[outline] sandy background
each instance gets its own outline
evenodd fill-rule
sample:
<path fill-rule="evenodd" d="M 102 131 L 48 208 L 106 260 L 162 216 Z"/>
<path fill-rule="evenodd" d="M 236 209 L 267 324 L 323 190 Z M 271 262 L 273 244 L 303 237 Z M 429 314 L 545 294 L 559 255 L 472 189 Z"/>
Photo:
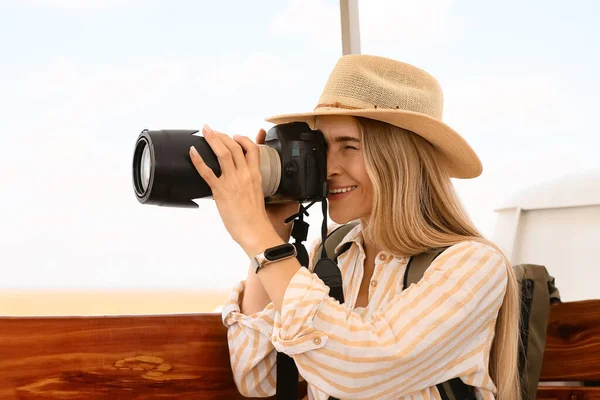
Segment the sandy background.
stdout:
<path fill-rule="evenodd" d="M 152 291 L 148 290 L 96 291 L 32 290 L 5 290 L 0 290 L 0 316 L 100 315 L 133 315 L 220 312 L 220 307 L 228 297 L 228 291 Z"/>

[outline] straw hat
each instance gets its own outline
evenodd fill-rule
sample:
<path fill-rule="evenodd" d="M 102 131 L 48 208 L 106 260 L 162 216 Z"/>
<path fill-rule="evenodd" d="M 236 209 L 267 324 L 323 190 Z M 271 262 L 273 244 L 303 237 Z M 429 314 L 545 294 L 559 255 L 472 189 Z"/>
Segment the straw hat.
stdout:
<path fill-rule="evenodd" d="M 276 124 L 299 121 L 306 122 L 314 128 L 315 117 L 326 115 L 345 115 L 363 117 L 385 122 L 411 131 L 425 138 L 438 150 L 441 160 L 453 178 L 474 178 L 481 174 L 482 166 L 479 158 L 467 142 L 455 131 L 442 121 L 443 99 L 441 87 L 435 78 L 424 71 L 411 65 L 387 58 L 367 55 L 347 55 L 340 58 L 330 75 L 315 109 L 311 112 L 280 115 L 265 119 Z"/>

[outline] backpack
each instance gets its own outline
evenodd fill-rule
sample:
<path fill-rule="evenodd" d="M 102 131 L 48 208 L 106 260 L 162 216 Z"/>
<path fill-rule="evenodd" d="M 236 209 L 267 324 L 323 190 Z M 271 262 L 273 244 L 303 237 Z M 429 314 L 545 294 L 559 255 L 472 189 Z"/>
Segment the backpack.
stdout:
<path fill-rule="evenodd" d="M 521 291 L 520 314 L 521 325 L 520 334 L 521 345 L 519 349 L 519 372 L 521 383 L 522 400 L 535 400 L 541 369 L 546 339 L 547 322 L 551 305 L 561 301 L 559 292 L 555 285 L 555 280 L 548 272 L 545 266 L 533 264 L 521 264 L 513 266 Z M 407 266 L 404 277 L 403 288 L 407 288 L 412 284 L 418 282 L 431 264 L 446 248 L 437 248 L 411 257 Z M 467 385 L 458 377 L 446 382 L 438 384 L 437 388 L 443 400 L 467 400 L 476 399 L 473 387 Z M 325 249 L 329 257 L 337 263 L 337 258 L 350 248 L 351 243 L 347 243 L 335 254 L 335 249 L 346 235 L 359 223 L 353 222 L 338 227 L 326 236 Z M 323 245 L 322 243 L 315 254 L 319 254 Z M 317 259 L 314 259 L 312 266 L 314 270 Z M 332 396 L 328 400 L 336 400 Z"/>

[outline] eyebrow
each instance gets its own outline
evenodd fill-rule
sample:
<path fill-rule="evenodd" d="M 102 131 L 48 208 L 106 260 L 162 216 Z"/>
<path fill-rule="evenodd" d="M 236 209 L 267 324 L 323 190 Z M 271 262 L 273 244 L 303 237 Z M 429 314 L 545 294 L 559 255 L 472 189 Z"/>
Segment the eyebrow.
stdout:
<path fill-rule="evenodd" d="M 333 138 L 333 142 L 336 143 L 349 142 L 353 142 L 360 143 L 360 139 L 350 136 L 338 136 Z"/>

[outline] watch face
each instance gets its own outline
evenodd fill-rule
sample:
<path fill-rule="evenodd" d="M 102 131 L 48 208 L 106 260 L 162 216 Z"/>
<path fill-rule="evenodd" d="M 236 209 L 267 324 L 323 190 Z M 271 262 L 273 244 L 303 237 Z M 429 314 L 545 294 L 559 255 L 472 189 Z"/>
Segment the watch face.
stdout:
<path fill-rule="evenodd" d="M 264 255 L 266 259 L 272 261 L 287 257 L 292 256 L 296 254 L 296 250 L 294 245 L 288 243 L 268 249 L 265 251 Z"/>

